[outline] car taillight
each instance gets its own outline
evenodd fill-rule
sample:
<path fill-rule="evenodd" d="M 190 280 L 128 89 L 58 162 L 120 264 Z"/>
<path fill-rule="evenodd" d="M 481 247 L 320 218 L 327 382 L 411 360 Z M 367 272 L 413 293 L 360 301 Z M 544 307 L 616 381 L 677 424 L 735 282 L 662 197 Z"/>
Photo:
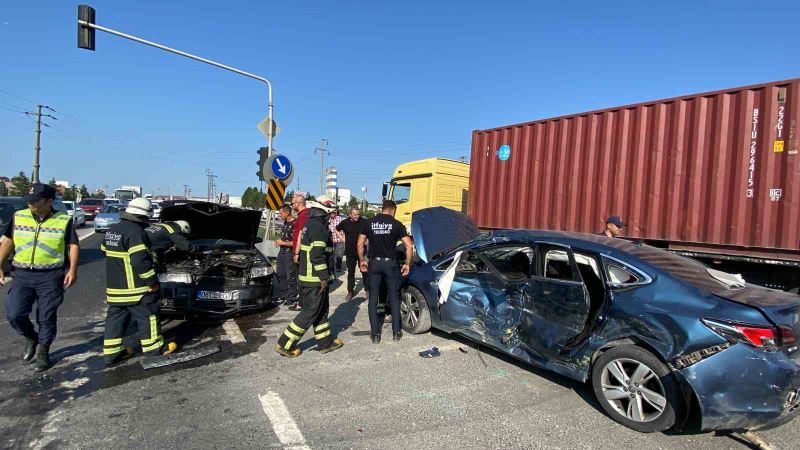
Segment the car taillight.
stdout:
<path fill-rule="evenodd" d="M 781 336 L 781 345 L 784 347 L 791 347 L 795 346 L 797 342 L 796 337 L 792 329 L 788 327 L 783 326 L 779 327 Z"/>
<path fill-rule="evenodd" d="M 733 343 L 739 342 L 770 350 L 775 350 L 779 345 L 779 341 L 784 340 L 783 335 L 784 329 L 782 328 L 780 332 L 776 328 L 737 323 L 714 319 L 704 319 L 701 321 L 712 330 Z M 794 339 L 794 335 L 791 331 L 787 329 L 792 339 Z M 791 339 L 787 334 L 786 339 Z"/>

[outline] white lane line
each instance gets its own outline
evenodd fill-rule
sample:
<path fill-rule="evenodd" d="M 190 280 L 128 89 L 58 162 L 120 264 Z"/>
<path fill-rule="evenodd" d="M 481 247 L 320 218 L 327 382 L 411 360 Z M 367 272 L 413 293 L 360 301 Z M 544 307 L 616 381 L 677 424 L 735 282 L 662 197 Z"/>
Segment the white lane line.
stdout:
<path fill-rule="evenodd" d="M 246 341 L 237 323 L 233 319 L 229 319 L 224 322 L 222 326 L 232 344 L 242 343 Z"/>
<path fill-rule="evenodd" d="M 79 229 L 77 234 L 79 235 L 78 237 L 79 241 L 81 241 L 95 234 L 93 229 Z M 84 231 L 85 230 L 86 234 L 81 235 L 80 231 Z"/>
<path fill-rule="evenodd" d="M 271 423 L 274 431 L 278 438 L 285 448 L 300 450 L 310 450 L 306 443 L 304 438 L 279 395 L 273 391 L 269 391 L 264 395 L 259 396 L 263 409 Z"/>

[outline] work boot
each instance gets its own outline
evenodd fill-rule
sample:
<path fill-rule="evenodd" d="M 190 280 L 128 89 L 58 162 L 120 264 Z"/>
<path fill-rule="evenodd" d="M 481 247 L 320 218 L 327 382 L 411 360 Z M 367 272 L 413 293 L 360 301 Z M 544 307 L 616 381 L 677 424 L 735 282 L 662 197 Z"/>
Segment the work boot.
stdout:
<path fill-rule="evenodd" d="M 276 344 L 275 349 L 276 352 L 282 356 L 290 358 L 294 358 L 299 356 L 302 354 L 302 350 L 296 347 L 293 349 L 288 351 L 284 349 L 278 344 Z"/>
<path fill-rule="evenodd" d="M 40 372 L 44 371 L 50 368 L 51 363 L 49 357 L 49 345 L 42 344 L 37 348 L 35 356 L 35 362 L 33 363 L 35 371 Z"/>
<path fill-rule="evenodd" d="M 401 332 L 396 332 L 394 333 L 393 334 L 393 341 L 398 342 L 396 341 L 400 341 L 403 335 L 403 333 Z"/>
<path fill-rule="evenodd" d="M 381 340 L 381 336 L 379 335 L 372 335 L 371 338 L 372 343 L 375 344 L 379 344 Z"/>
<path fill-rule="evenodd" d="M 26 338 L 26 342 L 23 355 L 23 360 L 27 362 L 32 363 L 36 352 L 38 342 L 34 339 Z"/>
<path fill-rule="evenodd" d="M 319 349 L 319 352 L 324 354 L 327 353 L 331 352 L 343 346 L 343 341 L 339 338 L 337 337 L 329 346 L 322 349 Z"/>
<path fill-rule="evenodd" d="M 345 301 L 348 301 L 352 299 L 354 295 L 355 294 L 351 291 L 348 291 L 347 295 L 346 293 Z"/>
<path fill-rule="evenodd" d="M 287 308 L 291 311 L 299 311 L 302 309 L 299 303 L 300 302 L 295 302 L 290 306 Z"/>
<path fill-rule="evenodd" d="M 117 364 L 130 358 L 133 354 L 133 347 L 125 347 L 122 351 L 114 355 L 110 356 L 105 356 L 104 363 L 105 367 L 109 367 L 113 365 Z"/>

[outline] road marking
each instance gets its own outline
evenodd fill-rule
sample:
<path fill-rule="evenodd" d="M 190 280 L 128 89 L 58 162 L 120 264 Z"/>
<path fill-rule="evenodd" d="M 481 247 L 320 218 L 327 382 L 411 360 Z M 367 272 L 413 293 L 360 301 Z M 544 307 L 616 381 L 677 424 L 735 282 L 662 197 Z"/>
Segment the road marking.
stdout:
<path fill-rule="evenodd" d="M 79 229 L 77 235 L 78 233 L 78 241 L 82 241 L 87 238 L 94 235 L 94 230 L 92 229 Z M 86 231 L 86 234 L 81 235 L 80 231 Z"/>
<path fill-rule="evenodd" d="M 234 344 L 246 342 L 246 340 L 243 335 L 237 323 L 232 319 L 228 319 L 222 325 L 231 343 Z"/>
<path fill-rule="evenodd" d="M 263 409 L 271 423 L 274 431 L 278 438 L 285 448 L 295 450 L 310 450 L 306 443 L 304 438 L 283 402 L 277 393 L 269 391 L 264 395 L 259 396 Z"/>

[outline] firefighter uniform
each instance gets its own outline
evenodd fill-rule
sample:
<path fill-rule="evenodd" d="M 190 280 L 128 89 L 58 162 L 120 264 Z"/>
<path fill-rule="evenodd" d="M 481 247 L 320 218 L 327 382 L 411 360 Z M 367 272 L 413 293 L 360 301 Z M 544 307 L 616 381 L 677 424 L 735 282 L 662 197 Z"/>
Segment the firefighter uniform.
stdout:
<path fill-rule="evenodd" d="M 121 221 L 113 226 L 106 232 L 101 249 L 106 253 L 106 298 L 108 306 L 106 320 L 103 352 L 107 362 L 113 362 L 125 349 L 123 345 L 123 337 L 131 318 L 137 322 L 142 350 L 145 355 L 159 354 L 164 342 L 160 332 L 159 314 L 160 306 L 160 296 L 158 291 L 151 292 L 151 287 L 156 286 L 158 281 L 150 251 L 150 239 L 144 229 L 149 225 L 146 217 L 125 213 L 120 214 Z"/>
<path fill-rule="evenodd" d="M 163 223 L 153 224 L 145 228 L 151 243 L 150 248 L 156 270 L 160 273 L 164 271 L 164 254 L 169 250 L 174 247 L 178 250 L 185 252 L 191 250 L 191 245 L 185 234 L 181 230 L 180 226 L 174 222 L 165 222 Z"/>
<path fill-rule="evenodd" d="M 327 226 L 327 211 L 322 205 L 315 205 L 309 208 L 308 219 L 300 235 L 300 246 L 298 280 L 298 287 L 302 309 L 280 337 L 275 349 L 281 355 L 291 357 L 299 356 L 302 351 L 296 346 L 304 334 L 313 327 L 314 335 L 318 348 L 323 354 L 343 346 L 341 339 L 334 337 L 328 320 L 329 304 L 328 282 L 332 279 L 328 262 L 333 249 L 330 232 Z"/>

